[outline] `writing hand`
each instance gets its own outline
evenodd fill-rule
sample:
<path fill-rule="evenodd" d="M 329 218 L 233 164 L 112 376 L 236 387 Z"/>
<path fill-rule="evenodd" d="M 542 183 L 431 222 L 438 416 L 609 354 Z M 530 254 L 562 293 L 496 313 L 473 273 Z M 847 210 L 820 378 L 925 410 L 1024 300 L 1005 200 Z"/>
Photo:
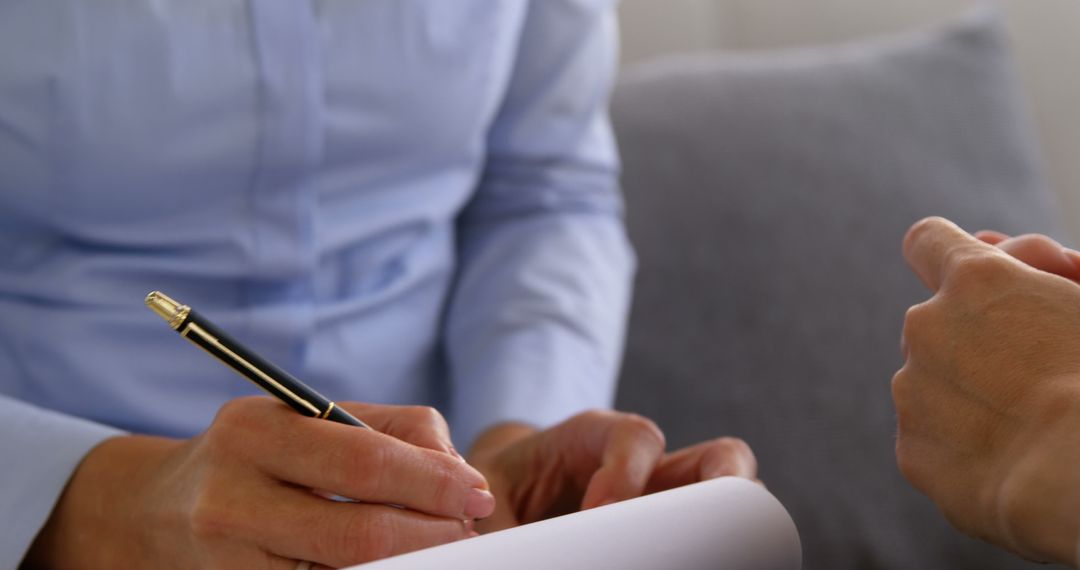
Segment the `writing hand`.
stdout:
<path fill-rule="evenodd" d="M 957 528 L 969 534 L 993 542 L 1030 559 L 1074 564 L 1080 528 L 1080 285 L 1034 268 L 971 236 L 947 220 L 931 218 L 914 225 L 904 240 L 904 255 L 913 269 L 934 294 L 931 299 L 908 310 L 902 337 L 907 362 L 894 378 L 892 388 L 898 416 L 897 458 L 901 471 L 915 487 L 929 496 Z M 1015 241 L 1012 254 L 1045 267 L 1056 257 L 1046 241 Z"/>
<path fill-rule="evenodd" d="M 469 460 L 487 476 L 497 500 L 497 509 L 491 518 L 477 523 L 478 531 L 489 532 L 636 497 L 645 494 L 722 476 L 736 476 L 753 479 L 756 475 L 756 461 L 749 447 L 739 439 L 721 438 L 666 454 L 664 435 L 653 422 L 638 415 L 609 411 L 593 411 L 577 415 L 563 423 L 543 431 L 519 424 L 508 424 L 494 428 L 477 440 Z"/>
<path fill-rule="evenodd" d="M 208 430 L 190 441 L 136 436 L 112 438 L 95 448 L 78 468 L 46 526 L 32 548 L 28 561 L 42 568 L 254 568 L 293 570 L 301 559 L 332 567 L 347 566 L 464 538 L 473 533 L 463 520 L 488 516 L 495 507 L 483 476 L 453 454 L 445 422 L 435 410 L 358 404 L 339 404 L 374 427 L 374 431 L 301 416 L 271 398 L 236 399 L 223 407 Z M 315 495 L 312 488 L 356 499 L 359 503 L 334 502 Z"/>

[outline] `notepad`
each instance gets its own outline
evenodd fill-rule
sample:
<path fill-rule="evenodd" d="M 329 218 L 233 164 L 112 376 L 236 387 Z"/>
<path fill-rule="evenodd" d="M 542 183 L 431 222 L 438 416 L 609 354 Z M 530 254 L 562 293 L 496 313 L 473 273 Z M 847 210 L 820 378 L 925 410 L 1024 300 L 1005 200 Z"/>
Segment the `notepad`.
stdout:
<path fill-rule="evenodd" d="M 801 566 L 801 546 L 795 524 L 781 503 L 763 487 L 745 479 L 720 478 L 576 513 L 355 567 L 354 570 L 411 570 L 429 568 L 484 570 L 799 570 Z"/>

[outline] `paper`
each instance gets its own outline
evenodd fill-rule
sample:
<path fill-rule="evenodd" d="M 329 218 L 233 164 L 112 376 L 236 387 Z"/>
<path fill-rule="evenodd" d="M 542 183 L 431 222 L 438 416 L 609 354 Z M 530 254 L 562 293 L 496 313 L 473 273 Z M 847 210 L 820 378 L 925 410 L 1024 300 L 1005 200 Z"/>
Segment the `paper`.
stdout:
<path fill-rule="evenodd" d="M 795 525 L 783 506 L 760 485 L 738 478 L 721 478 L 635 499 L 354 567 L 358 570 L 412 570 L 424 568 L 441 568 L 471 570 L 636 570 L 798 570 L 801 566 L 801 546 Z"/>

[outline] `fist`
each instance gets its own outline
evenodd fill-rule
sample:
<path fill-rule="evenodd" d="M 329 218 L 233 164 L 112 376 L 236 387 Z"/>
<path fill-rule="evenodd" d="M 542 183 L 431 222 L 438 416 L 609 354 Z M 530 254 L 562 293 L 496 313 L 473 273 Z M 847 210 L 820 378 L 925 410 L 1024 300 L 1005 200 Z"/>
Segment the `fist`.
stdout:
<path fill-rule="evenodd" d="M 948 519 L 962 531 L 1006 547 L 1028 558 L 1074 563 L 1080 503 L 1076 492 L 1080 462 L 1080 287 L 1075 282 L 1028 266 L 995 247 L 978 240 L 944 219 L 931 218 L 914 225 L 904 241 L 904 256 L 934 296 L 909 310 L 906 316 L 902 343 L 906 361 L 892 385 L 898 420 L 897 457 L 901 471 L 913 485 L 936 502 Z M 1019 248 L 1031 253 L 1030 241 Z"/>

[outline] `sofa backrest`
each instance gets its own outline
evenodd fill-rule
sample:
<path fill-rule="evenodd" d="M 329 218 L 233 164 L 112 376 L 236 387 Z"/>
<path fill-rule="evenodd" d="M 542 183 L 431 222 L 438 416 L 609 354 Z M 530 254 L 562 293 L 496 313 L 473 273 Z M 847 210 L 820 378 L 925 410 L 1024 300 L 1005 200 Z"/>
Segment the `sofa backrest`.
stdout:
<path fill-rule="evenodd" d="M 790 510 L 803 537 L 806 570 L 986 570 L 1035 567 L 954 531 L 931 503 L 903 481 L 894 460 L 895 419 L 889 380 L 901 364 L 899 341 L 905 308 L 929 296 L 900 258 L 901 237 L 914 221 L 929 214 L 948 216 L 967 228 L 1060 233 L 1051 214 L 1054 208 L 1019 101 L 1005 41 L 992 12 L 970 14 L 948 26 L 834 48 L 751 56 L 705 55 L 669 59 L 628 69 L 616 91 L 612 110 L 624 161 L 629 230 L 639 256 L 639 273 L 618 406 L 657 419 L 673 447 L 721 435 L 743 436 L 759 456 L 761 478 Z"/>
<path fill-rule="evenodd" d="M 803 46 L 849 40 L 873 34 L 900 30 L 941 20 L 980 1 L 972 0 L 622 0 L 621 19 L 624 35 L 624 60 L 631 64 L 657 55 L 709 49 L 738 50 Z M 1080 242 L 1080 145 L 1080 116 L 1075 103 L 1080 97 L 1080 43 L 1080 3 L 1075 0 L 999 0 L 1014 44 L 1024 89 L 1034 111 L 1042 153 L 1048 165 L 1048 176 L 1057 191 L 1074 244 Z"/>

